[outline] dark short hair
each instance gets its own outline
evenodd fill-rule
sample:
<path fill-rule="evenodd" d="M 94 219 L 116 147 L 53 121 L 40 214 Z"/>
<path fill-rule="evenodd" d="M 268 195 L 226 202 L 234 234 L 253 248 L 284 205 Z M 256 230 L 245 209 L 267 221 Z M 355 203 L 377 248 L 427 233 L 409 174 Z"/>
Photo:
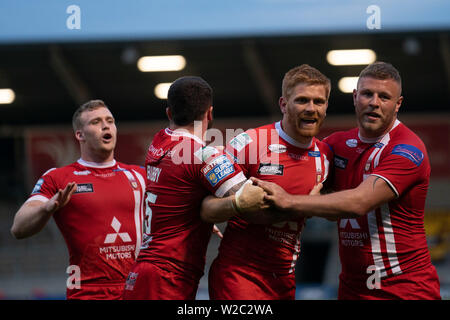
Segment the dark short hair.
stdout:
<path fill-rule="evenodd" d="M 81 118 L 81 114 L 85 111 L 90 111 L 103 107 L 109 109 L 104 102 L 104 101 L 100 100 L 96 99 L 98 100 L 91 100 L 85 103 L 78 108 L 73 115 L 72 120 L 72 124 L 74 131 L 75 131 L 81 128 L 82 124 L 80 118 Z"/>
<path fill-rule="evenodd" d="M 168 106 L 172 114 L 172 119 L 175 124 L 181 126 L 190 124 L 196 120 L 200 120 L 204 114 L 212 104 L 213 98 L 213 91 L 210 85 L 202 78 L 194 76 L 185 76 L 174 81 L 170 87 L 168 93 Z"/>
<path fill-rule="evenodd" d="M 360 72 L 359 78 L 369 77 L 380 80 L 392 79 L 398 83 L 400 87 L 400 93 L 402 85 L 401 77 L 398 71 L 392 64 L 385 62 L 380 61 L 376 61 L 365 68 Z"/>
<path fill-rule="evenodd" d="M 296 87 L 298 84 L 317 85 L 323 85 L 326 90 L 327 99 L 329 98 L 331 87 L 331 83 L 329 79 L 317 69 L 307 64 L 303 64 L 289 70 L 285 75 L 282 82 L 282 94 L 284 98 L 289 98 L 292 92 L 292 89 Z"/>

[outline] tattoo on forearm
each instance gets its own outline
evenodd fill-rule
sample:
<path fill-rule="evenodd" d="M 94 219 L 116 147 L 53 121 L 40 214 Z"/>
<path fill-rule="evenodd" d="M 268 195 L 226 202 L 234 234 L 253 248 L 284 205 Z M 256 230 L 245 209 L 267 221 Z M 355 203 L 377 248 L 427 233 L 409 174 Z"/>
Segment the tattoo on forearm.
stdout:
<path fill-rule="evenodd" d="M 378 179 L 379 181 L 380 177 L 376 177 L 376 178 L 373 183 L 373 190 L 375 190 L 375 185 Z"/>

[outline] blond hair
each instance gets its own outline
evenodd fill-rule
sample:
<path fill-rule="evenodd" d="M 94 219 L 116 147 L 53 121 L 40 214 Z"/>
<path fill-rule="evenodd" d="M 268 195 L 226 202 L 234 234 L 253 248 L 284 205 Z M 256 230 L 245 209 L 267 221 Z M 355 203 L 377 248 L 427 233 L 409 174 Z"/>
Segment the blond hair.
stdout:
<path fill-rule="evenodd" d="M 303 64 L 299 66 L 291 69 L 285 74 L 282 83 L 282 94 L 284 98 L 288 98 L 292 92 L 293 88 L 299 84 L 316 85 L 322 85 L 325 87 L 327 99 L 329 98 L 331 88 L 331 84 L 330 80 L 317 69 L 306 64 Z"/>

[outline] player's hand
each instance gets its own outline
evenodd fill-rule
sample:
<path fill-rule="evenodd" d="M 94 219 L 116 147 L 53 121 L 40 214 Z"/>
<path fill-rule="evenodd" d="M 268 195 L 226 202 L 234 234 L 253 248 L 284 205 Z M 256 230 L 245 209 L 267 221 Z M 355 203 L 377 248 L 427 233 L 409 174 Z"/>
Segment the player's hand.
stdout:
<path fill-rule="evenodd" d="M 223 238 L 223 235 L 218 227 L 217 227 L 214 223 L 212 232 L 215 234 L 221 239 Z"/>
<path fill-rule="evenodd" d="M 50 213 L 54 213 L 55 212 L 66 205 L 69 201 L 72 195 L 75 191 L 78 185 L 74 182 L 69 182 L 63 190 L 59 189 L 57 193 L 48 201 L 45 204 L 45 210 Z"/>
<path fill-rule="evenodd" d="M 264 200 L 265 193 L 263 189 L 257 186 L 253 185 L 249 179 L 235 194 L 235 203 L 238 210 L 241 214 L 250 212 L 254 212 L 263 210 L 269 208 L 269 206 Z"/>
<path fill-rule="evenodd" d="M 264 200 L 277 209 L 284 211 L 290 210 L 290 206 L 291 200 L 292 195 L 286 192 L 283 188 L 276 184 L 271 182 L 261 180 L 254 177 L 249 178 L 258 186 L 265 190 Z"/>

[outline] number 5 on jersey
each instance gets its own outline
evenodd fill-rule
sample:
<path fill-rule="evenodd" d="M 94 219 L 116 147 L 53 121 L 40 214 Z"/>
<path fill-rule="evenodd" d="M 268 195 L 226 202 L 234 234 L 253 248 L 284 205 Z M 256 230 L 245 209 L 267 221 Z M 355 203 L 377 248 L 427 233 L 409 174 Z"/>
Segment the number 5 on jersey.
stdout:
<path fill-rule="evenodd" d="M 151 231 L 151 225 L 152 213 L 151 204 L 155 204 L 157 197 L 158 196 L 154 194 L 149 192 L 146 192 L 145 205 L 145 214 L 143 226 L 143 231 L 144 235 L 150 235 Z"/>

